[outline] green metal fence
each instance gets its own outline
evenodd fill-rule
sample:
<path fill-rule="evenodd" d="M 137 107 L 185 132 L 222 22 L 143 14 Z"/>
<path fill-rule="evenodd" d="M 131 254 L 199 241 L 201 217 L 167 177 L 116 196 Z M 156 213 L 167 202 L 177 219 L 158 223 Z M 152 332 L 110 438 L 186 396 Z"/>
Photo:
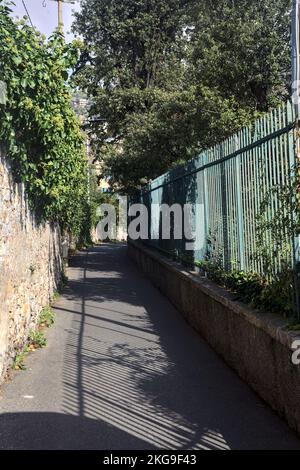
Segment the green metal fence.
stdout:
<path fill-rule="evenodd" d="M 295 166 L 295 122 L 292 105 L 288 102 L 259 119 L 250 127 L 244 129 L 220 144 L 201 153 L 199 157 L 176 169 L 156 179 L 141 192 L 134 201 L 147 205 L 149 216 L 149 243 L 158 249 L 173 254 L 182 259 L 188 259 L 196 263 L 209 259 L 219 263 L 226 271 L 240 270 L 271 275 L 280 271 L 284 265 L 294 266 L 297 253 L 297 239 L 294 228 L 293 187 L 293 174 Z M 186 249 L 187 238 L 165 240 L 162 236 L 162 217 L 158 208 L 160 204 L 179 205 L 190 204 L 192 209 L 189 215 L 196 243 L 196 249 L 192 251 Z"/>

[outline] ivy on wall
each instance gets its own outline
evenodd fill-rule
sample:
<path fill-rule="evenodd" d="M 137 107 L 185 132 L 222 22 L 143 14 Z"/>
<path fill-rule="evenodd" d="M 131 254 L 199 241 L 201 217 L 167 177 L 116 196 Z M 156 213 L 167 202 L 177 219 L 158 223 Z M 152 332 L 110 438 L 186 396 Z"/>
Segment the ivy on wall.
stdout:
<path fill-rule="evenodd" d="M 78 120 L 71 104 L 71 90 L 68 84 L 68 73 L 75 65 L 78 59 L 78 48 L 76 43 L 66 44 L 62 35 L 58 31 L 48 40 L 35 29 L 27 25 L 26 18 L 16 23 L 11 17 L 9 3 L 5 0 L 0 0 L 0 80 L 7 84 L 7 97 L 6 104 L 0 104 L 0 140 L 5 142 L 7 149 L 17 180 L 25 184 L 29 197 L 30 204 L 41 219 L 59 222 L 63 228 L 72 231 L 74 235 L 79 236 L 86 221 L 87 201 L 87 164 L 84 140 Z"/>

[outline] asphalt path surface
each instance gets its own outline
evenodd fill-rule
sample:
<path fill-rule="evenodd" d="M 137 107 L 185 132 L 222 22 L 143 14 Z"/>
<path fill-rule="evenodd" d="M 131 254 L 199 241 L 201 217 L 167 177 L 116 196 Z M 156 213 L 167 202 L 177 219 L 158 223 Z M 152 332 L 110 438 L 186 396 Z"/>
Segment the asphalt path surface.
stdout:
<path fill-rule="evenodd" d="M 56 304 L 57 323 L 47 332 L 49 346 L 30 355 L 27 359 L 27 371 L 13 373 L 13 379 L 0 389 L 0 449 L 97 449 L 101 450 L 200 449 L 222 450 L 229 449 L 300 449 L 300 440 L 288 427 L 214 352 L 185 321 L 167 299 L 151 284 L 128 258 L 125 245 L 103 245 L 80 253 L 74 257 L 68 273 L 69 282 L 64 294 Z"/>

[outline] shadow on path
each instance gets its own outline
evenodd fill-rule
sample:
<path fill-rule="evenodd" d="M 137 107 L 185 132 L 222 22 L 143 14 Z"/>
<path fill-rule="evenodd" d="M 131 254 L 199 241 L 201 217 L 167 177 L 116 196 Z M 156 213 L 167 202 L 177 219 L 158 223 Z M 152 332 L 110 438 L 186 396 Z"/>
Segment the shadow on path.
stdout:
<path fill-rule="evenodd" d="M 173 449 L 282 448 L 300 444 L 289 430 L 212 351 L 186 323 L 172 306 L 128 260 L 125 246 L 106 245 L 79 256 L 74 261 L 74 266 L 82 269 L 81 279 L 71 281 L 67 295 L 69 301 L 75 302 L 74 330 L 70 332 L 66 351 L 65 398 L 64 411 L 106 422 L 153 447 Z"/>
<path fill-rule="evenodd" d="M 113 449 L 129 450 L 134 449 L 300 449 L 300 441 L 277 416 L 242 382 L 186 323 L 173 306 L 143 276 L 126 256 L 126 245 L 104 245 L 79 254 L 73 259 L 69 283 L 62 300 L 57 304 L 56 311 L 64 332 L 62 365 L 54 382 L 43 389 L 38 405 L 28 405 L 25 412 L 9 412 L 14 408 L 7 406 L 0 418 L 0 448 Z M 43 359 L 56 354 L 50 342 Z M 55 404 L 51 410 L 46 402 L 52 396 Z M 63 389 L 60 396 L 54 388 Z M 39 374 L 46 376 L 47 369 Z M 31 372 L 34 380 L 35 367 Z"/>

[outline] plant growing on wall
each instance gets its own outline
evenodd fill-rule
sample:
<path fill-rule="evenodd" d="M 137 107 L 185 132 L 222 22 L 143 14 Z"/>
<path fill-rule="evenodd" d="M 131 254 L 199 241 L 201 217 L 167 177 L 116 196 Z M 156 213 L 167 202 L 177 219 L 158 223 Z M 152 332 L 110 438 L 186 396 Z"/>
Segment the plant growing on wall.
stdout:
<path fill-rule="evenodd" d="M 78 121 L 71 104 L 71 91 L 68 82 L 69 71 L 74 67 L 78 59 L 78 43 L 66 44 L 62 35 L 58 32 L 54 33 L 48 41 L 38 31 L 27 24 L 26 18 L 16 23 L 10 16 L 9 1 L 0 0 L 0 80 L 7 85 L 7 97 L 6 104 L 0 104 L 0 140 L 5 143 L 17 180 L 25 184 L 29 197 L 30 205 L 41 219 L 59 222 L 62 227 L 71 231 L 78 236 L 86 219 L 85 214 L 87 207 L 87 162 L 85 152 L 84 138 Z"/>

